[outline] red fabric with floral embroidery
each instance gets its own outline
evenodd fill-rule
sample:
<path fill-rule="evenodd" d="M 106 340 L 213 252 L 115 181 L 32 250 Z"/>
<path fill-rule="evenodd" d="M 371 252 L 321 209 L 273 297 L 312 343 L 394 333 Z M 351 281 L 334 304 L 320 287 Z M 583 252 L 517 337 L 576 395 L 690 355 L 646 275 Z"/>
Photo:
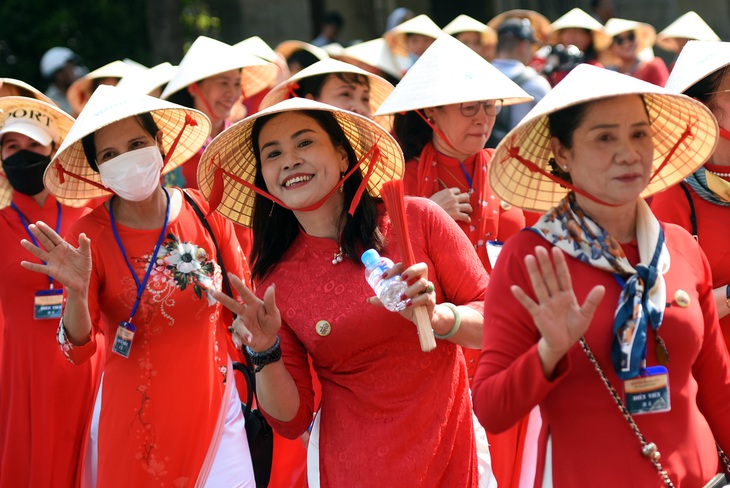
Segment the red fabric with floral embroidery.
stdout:
<path fill-rule="evenodd" d="M 103 331 L 107 347 L 104 368 L 104 381 L 99 429 L 98 487 L 154 486 L 191 487 L 195 485 L 213 436 L 220 409 L 226 407 L 222 400 L 228 355 L 226 326 L 231 322 L 228 314 L 221 311 L 221 306 L 205 293 L 205 288 L 221 289 L 221 273 L 215 260 L 215 249 L 209 235 L 190 206 L 185 201 L 178 216 L 170 219 L 164 241 L 137 312 L 132 322 L 137 328 L 129 359 L 111 352 L 118 324 L 129 319 L 136 292 L 136 286 L 113 235 L 107 208 L 102 206 L 72 227 L 69 238 L 83 232 L 91 239 L 93 269 L 89 293 L 89 306 L 94 326 Z M 145 230 L 133 229 L 117 224 L 118 232 L 128 257 L 141 282 L 161 229 Z M 216 236 L 227 271 L 244 276 L 243 259 L 231 223 L 214 213 L 208 220 Z M 82 362 L 95 345 L 94 341 L 66 352 L 76 362 Z M 206 213 L 207 206 L 198 192 L 188 190 Z"/>
<path fill-rule="evenodd" d="M 95 358 L 80 367 L 70 364 L 59 350 L 55 335 L 59 319 L 34 320 L 33 315 L 34 296 L 37 291 L 49 289 L 49 281 L 46 276 L 21 268 L 20 261 L 41 262 L 20 246 L 20 241 L 29 237 L 17 213 L 11 207 L 0 210 L 0 239 L 4 255 L 0 263 L 0 295 L 5 323 L 3 359 L 0 376 L 0 487 L 73 486 L 82 449 L 85 423 L 91 412 L 99 365 Z M 32 197 L 15 192 L 12 200 L 31 223 L 42 220 L 54 229 L 57 221 L 56 199 L 49 195 L 41 208 Z M 62 206 L 61 234 L 65 231 L 89 209 Z"/>

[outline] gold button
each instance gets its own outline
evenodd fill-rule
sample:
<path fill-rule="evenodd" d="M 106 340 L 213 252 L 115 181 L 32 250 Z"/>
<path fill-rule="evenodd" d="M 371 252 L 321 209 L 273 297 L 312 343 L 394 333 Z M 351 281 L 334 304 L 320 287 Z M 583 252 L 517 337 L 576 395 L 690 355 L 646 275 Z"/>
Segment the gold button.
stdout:
<path fill-rule="evenodd" d="M 677 290 L 674 296 L 675 301 L 678 306 L 685 308 L 689 306 L 691 301 L 689 294 L 683 290 Z"/>
<path fill-rule="evenodd" d="M 501 203 L 501 207 L 504 211 L 508 211 L 511 207 L 511 205 L 507 202 L 502 200 Z"/>
<path fill-rule="evenodd" d="M 323 337 L 324 337 L 330 334 L 332 328 L 329 322 L 325 320 L 321 320 L 316 323 L 315 327 L 317 334 Z"/>

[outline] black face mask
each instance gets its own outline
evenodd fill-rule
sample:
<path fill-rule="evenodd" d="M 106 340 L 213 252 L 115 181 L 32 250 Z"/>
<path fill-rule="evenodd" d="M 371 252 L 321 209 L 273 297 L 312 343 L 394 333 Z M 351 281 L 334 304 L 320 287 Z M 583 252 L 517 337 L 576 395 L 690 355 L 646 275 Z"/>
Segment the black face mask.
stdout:
<path fill-rule="evenodd" d="M 51 159 L 50 156 L 44 156 L 35 152 L 26 150 L 21 150 L 2 161 L 3 169 L 7 177 L 8 181 L 14 190 L 20 193 L 31 196 L 38 194 L 44 189 L 43 177 L 45 169 L 49 164 Z"/>

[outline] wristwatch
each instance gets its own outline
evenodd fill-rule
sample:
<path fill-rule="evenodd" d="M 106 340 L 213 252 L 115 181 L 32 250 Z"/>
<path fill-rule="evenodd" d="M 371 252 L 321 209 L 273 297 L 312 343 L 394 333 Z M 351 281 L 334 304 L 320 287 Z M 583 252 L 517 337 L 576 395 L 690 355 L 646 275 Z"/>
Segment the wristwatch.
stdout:
<path fill-rule="evenodd" d="M 729 309 L 730 307 L 730 284 L 728 285 L 726 285 L 726 304 Z"/>

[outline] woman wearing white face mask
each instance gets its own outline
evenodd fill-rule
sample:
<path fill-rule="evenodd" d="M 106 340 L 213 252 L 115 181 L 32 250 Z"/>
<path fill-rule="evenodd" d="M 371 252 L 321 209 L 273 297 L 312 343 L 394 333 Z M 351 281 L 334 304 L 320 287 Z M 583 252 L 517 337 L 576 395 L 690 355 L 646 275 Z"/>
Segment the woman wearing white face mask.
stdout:
<path fill-rule="evenodd" d="M 71 226 L 67 242 L 41 221 L 29 227 L 42 248 L 23 240 L 23 246 L 46 264 L 21 263 L 25 268 L 49 275 L 66 286 L 68 299 L 58 331 L 58 342 L 69 361 L 82 364 L 97 347 L 94 331 L 104 332 L 106 352 L 98 434 L 98 486 L 255 486 L 238 394 L 231 376 L 231 359 L 240 360 L 225 331 L 229 318 L 209 295 L 222 287 L 221 262 L 231 271 L 247 269 L 230 223 L 215 215 L 207 219 L 221 254 L 193 208 L 193 199 L 205 214 L 208 206 L 196 191 L 190 191 L 191 200 L 179 189 L 161 187 L 161 173 L 177 166 L 200 148 L 209 133 L 209 120 L 199 112 L 146 96 L 131 96 L 109 86 L 96 89 L 44 176 L 50 193 L 67 198 L 88 198 L 112 192 L 110 200 Z"/>

